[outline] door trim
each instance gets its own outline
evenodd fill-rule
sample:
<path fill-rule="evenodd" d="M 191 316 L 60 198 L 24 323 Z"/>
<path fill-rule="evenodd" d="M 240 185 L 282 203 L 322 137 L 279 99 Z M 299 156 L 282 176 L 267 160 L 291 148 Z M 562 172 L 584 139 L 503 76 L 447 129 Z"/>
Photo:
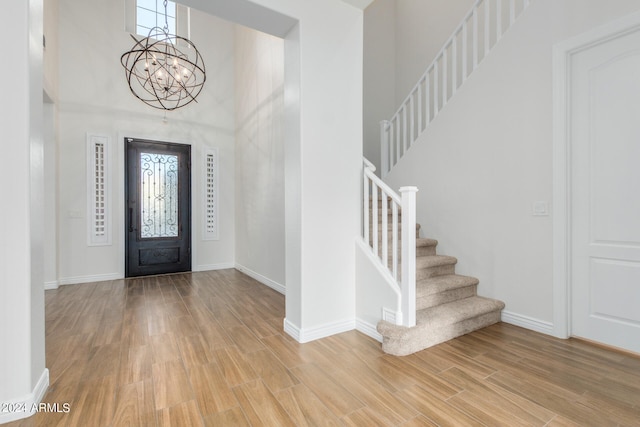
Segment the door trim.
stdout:
<path fill-rule="evenodd" d="M 553 335 L 560 338 L 567 338 L 571 336 L 571 280 L 572 276 L 571 267 L 571 185 L 570 178 L 572 170 L 570 144 L 571 115 L 570 90 L 570 68 L 573 55 L 583 50 L 618 38 L 640 29 L 640 11 L 603 25 L 553 46 L 553 207 L 554 211 L 553 220 Z"/>

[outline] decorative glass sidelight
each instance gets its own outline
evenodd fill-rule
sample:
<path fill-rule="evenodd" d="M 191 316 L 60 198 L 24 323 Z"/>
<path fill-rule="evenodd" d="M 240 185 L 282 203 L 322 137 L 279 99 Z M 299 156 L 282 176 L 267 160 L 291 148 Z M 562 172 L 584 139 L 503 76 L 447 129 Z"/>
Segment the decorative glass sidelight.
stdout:
<path fill-rule="evenodd" d="M 140 193 L 140 219 L 140 237 L 144 239 L 172 237 L 177 237 L 179 233 L 178 202 L 178 156 L 154 153 L 140 153 L 141 184 Z"/>
<path fill-rule="evenodd" d="M 205 155 L 204 198 L 204 231 L 203 240 L 218 240 L 218 178 L 218 151 L 216 148 L 208 149 Z"/>
<path fill-rule="evenodd" d="M 87 211 L 88 239 L 87 244 L 91 246 L 111 245 L 110 209 L 109 154 L 110 139 L 108 136 L 92 134 L 87 134 L 87 141 L 88 145 L 87 154 Z"/>

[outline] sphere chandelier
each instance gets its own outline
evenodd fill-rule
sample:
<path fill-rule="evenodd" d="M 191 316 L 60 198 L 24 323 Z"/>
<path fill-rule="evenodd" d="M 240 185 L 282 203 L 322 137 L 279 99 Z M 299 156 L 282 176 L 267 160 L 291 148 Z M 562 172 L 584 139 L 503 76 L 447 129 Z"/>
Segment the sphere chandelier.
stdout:
<path fill-rule="evenodd" d="M 169 33 L 167 14 L 167 0 L 165 0 L 165 26 L 152 28 L 148 36 L 138 41 L 132 34 L 135 45 L 121 56 L 121 60 L 129 87 L 134 96 L 152 107 L 169 111 L 185 106 L 194 101 L 201 91 L 206 80 L 205 66 L 201 55 L 194 44 L 186 38 Z"/>

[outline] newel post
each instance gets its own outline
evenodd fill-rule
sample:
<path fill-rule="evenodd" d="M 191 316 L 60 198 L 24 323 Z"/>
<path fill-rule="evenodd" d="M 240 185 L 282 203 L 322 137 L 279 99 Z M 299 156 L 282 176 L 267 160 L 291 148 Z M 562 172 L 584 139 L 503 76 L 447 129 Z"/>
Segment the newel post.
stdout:
<path fill-rule="evenodd" d="M 380 164 L 381 166 L 380 177 L 384 178 L 390 170 L 391 167 L 389 154 L 390 150 L 390 132 L 389 132 L 391 123 L 387 120 L 383 120 L 380 122 L 381 154 Z"/>
<path fill-rule="evenodd" d="M 416 322 L 416 199 L 417 187 L 410 186 L 400 188 L 402 203 L 401 230 L 401 285 L 402 299 L 401 303 L 403 326 L 410 327 L 415 326 Z"/>

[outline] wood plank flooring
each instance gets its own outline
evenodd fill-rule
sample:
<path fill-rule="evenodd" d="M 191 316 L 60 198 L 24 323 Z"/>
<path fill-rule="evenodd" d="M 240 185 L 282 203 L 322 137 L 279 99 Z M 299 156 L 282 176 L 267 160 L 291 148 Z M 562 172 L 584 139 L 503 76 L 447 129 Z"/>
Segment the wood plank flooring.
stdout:
<path fill-rule="evenodd" d="M 51 385 L 43 401 L 71 405 L 70 413 L 42 413 L 6 426 L 484 426 L 640 426 L 640 358 L 574 340 L 559 340 L 502 323 L 403 358 L 382 354 L 379 343 L 356 330 L 302 345 L 283 333 L 284 297 L 233 269 L 67 286 L 46 293 L 46 346 Z"/>

